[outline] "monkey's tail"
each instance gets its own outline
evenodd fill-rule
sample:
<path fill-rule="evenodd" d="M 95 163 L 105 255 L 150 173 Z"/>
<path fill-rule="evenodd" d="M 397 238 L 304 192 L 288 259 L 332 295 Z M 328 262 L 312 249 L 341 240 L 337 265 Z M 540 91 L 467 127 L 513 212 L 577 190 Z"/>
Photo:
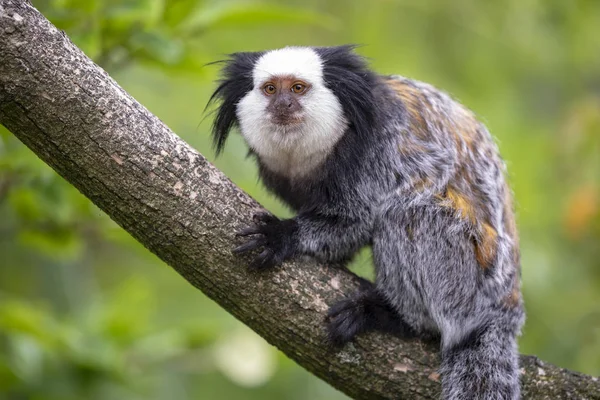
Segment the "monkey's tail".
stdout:
<path fill-rule="evenodd" d="M 514 320 L 510 321 L 502 321 L 502 318 L 474 331 L 460 343 L 442 350 L 442 364 L 441 368 L 443 400 L 518 400 L 520 395 L 518 356 L 516 337 L 520 324 Z"/>

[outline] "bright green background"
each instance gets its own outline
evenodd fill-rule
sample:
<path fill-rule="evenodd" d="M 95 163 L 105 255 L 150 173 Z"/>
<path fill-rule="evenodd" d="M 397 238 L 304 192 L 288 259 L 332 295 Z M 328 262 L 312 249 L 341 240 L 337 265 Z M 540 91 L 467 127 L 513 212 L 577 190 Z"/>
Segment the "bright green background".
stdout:
<path fill-rule="evenodd" d="M 600 1 L 541 0 L 475 1 L 388 0 L 350 1 L 293 0 L 264 2 L 181 0 L 33 0 L 34 4 L 131 94 L 207 157 L 214 159 L 209 140 L 210 115 L 204 120 L 203 108 L 215 86 L 217 67 L 202 67 L 229 52 L 266 49 L 293 44 L 306 45 L 365 44 L 359 51 L 370 58 L 374 69 L 382 73 L 397 73 L 430 82 L 452 93 L 481 117 L 496 137 L 508 165 L 515 194 L 522 245 L 523 289 L 529 317 L 519 344 L 523 353 L 534 353 L 547 361 L 591 374 L 600 375 Z M 0 126 L 0 399 L 340 399 L 345 397 L 309 375 L 228 315 L 137 243 Z M 218 164 L 235 182 L 277 213 L 287 213 L 275 200 L 264 193 L 238 135 L 234 134 Z M 367 253 L 357 261 L 357 270 L 369 275 L 370 263 Z"/>

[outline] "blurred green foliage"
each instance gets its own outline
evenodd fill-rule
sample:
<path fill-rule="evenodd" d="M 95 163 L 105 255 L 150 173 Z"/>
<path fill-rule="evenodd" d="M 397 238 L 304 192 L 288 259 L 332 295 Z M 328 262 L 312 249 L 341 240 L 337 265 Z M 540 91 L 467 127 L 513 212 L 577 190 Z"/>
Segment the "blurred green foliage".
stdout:
<path fill-rule="evenodd" d="M 529 317 L 519 344 L 523 353 L 534 353 L 547 361 L 591 374 L 600 375 L 600 11 L 600 1 L 510 0 L 501 2 L 412 0 L 331 1 L 311 0 L 262 1 L 156 0 L 33 0 L 34 5 L 143 104 L 212 161 L 209 134 L 210 120 L 201 113 L 213 87 L 218 68 L 204 66 L 230 52 L 302 45 L 366 44 L 359 51 L 370 58 L 376 71 L 405 75 L 441 86 L 475 111 L 497 138 L 508 165 L 516 198 L 523 257 L 523 288 Z M 211 302 L 139 245 L 0 126 L 0 399 L 268 399 L 340 399 L 345 397 L 295 365 Z M 239 185 L 276 213 L 289 214 L 278 202 L 263 191 L 239 136 L 233 136 L 224 155 L 214 162 Z M 368 251 L 353 266 L 360 274 L 371 275 Z"/>

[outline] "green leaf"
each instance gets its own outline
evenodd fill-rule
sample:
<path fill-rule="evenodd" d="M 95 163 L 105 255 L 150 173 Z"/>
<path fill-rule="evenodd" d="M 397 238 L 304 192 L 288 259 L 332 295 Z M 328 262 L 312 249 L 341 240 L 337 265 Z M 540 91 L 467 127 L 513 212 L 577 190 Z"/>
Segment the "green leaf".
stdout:
<path fill-rule="evenodd" d="M 191 13 L 189 17 L 179 28 L 183 34 L 194 35 L 210 29 L 225 28 L 235 28 L 251 26 L 266 26 L 296 24 L 304 24 L 317 26 L 332 30 L 338 29 L 340 25 L 339 20 L 332 16 L 315 12 L 300 8 L 267 4 L 239 4 L 215 5 L 208 8 L 201 8 Z"/>
<path fill-rule="evenodd" d="M 11 335 L 9 340 L 12 356 L 12 366 L 15 372 L 19 377 L 30 385 L 38 383 L 41 379 L 43 374 L 43 366 L 44 354 L 43 349 L 38 341 L 29 336 L 23 335 Z"/>
<path fill-rule="evenodd" d="M 183 21 L 190 15 L 190 10 L 193 10 L 199 8 L 203 2 L 199 0 L 165 0 L 164 8 L 162 18 L 164 23 L 169 27 L 173 28 L 179 25 Z"/>
<path fill-rule="evenodd" d="M 156 25 L 160 20 L 164 10 L 164 0 L 137 0 L 135 1 L 125 2 L 105 9 L 104 19 L 108 21 L 116 23 L 120 25 L 130 25 L 137 22 L 141 23 L 146 27 L 150 27 Z"/>
<path fill-rule="evenodd" d="M 9 194 L 9 201 L 15 213 L 22 219 L 26 221 L 33 221 L 40 220 L 44 217 L 43 208 L 39 201 L 39 197 L 37 192 L 33 188 L 21 187 L 10 190 L 12 191 Z"/>
<path fill-rule="evenodd" d="M 104 336 L 109 337 L 113 340 L 122 343 L 128 343 L 143 335 L 149 330 L 152 312 L 154 311 L 154 298 L 150 286 L 145 278 L 133 277 L 122 282 L 114 291 L 110 300 L 103 311 L 103 316 L 97 321 L 101 323 L 101 329 Z M 125 303 L 128 307 L 122 307 Z"/>
<path fill-rule="evenodd" d="M 184 54 L 184 48 L 181 41 L 168 37 L 165 33 L 155 30 L 147 32 L 137 32 L 133 34 L 129 41 L 136 58 L 147 59 L 157 61 L 169 65 L 177 64 L 182 58 Z"/>
<path fill-rule="evenodd" d="M 83 249 L 83 243 L 76 231 L 65 229 L 52 229 L 46 232 L 42 231 L 28 229 L 24 229 L 19 232 L 19 240 L 26 245 L 44 254 L 51 259 L 58 259 L 62 260 L 67 259 L 71 260 L 77 258 L 81 253 Z"/>
<path fill-rule="evenodd" d="M 0 355 L 0 392 L 4 392 L 4 393 L 8 392 L 8 389 L 17 384 L 19 380 L 8 360 L 5 359 L 8 358 L 4 355 Z"/>
<path fill-rule="evenodd" d="M 26 334 L 35 338 L 49 342 L 51 337 L 49 333 L 53 330 L 54 322 L 49 313 L 39 307 L 20 301 L 10 301 L 4 300 L 0 306 L 0 331 L 10 333 Z"/>

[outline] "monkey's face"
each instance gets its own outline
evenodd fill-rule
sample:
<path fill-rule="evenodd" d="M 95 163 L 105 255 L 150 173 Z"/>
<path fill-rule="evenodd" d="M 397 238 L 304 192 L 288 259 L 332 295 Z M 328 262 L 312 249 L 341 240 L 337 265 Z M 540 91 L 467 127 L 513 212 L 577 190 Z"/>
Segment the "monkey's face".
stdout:
<path fill-rule="evenodd" d="M 237 104 L 236 113 L 241 131 L 249 146 L 260 155 L 272 155 L 281 151 L 302 151 L 308 154 L 326 149 L 339 140 L 348 125 L 340 102 L 331 90 L 326 87 L 323 77 L 323 61 L 313 49 L 292 47 L 267 52 L 259 58 L 252 70 L 253 86 Z"/>
<path fill-rule="evenodd" d="M 267 114 L 273 124 L 285 127 L 291 127 L 297 125 L 301 125 L 304 119 L 304 115 L 301 97 L 307 94 L 310 89 L 310 85 L 306 82 L 293 76 L 275 76 L 262 84 L 262 89 L 263 95 L 267 97 L 268 101 L 266 108 Z"/>

